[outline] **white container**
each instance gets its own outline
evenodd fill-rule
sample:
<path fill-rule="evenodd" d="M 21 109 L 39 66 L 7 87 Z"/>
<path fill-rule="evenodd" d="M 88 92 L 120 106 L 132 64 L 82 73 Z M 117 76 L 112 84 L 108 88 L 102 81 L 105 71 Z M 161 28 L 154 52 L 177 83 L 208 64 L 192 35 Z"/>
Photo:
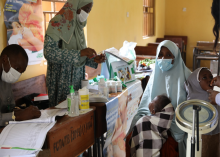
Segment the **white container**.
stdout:
<path fill-rule="evenodd" d="M 75 93 L 72 93 L 68 95 L 67 98 L 68 112 L 68 116 L 72 117 L 79 116 L 79 108 L 78 101 L 78 97 L 79 96 L 75 95 Z"/>
<path fill-rule="evenodd" d="M 108 87 L 104 87 L 104 94 L 103 94 L 108 100 L 109 96 L 109 92 Z"/>
<path fill-rule="evenodd" d="M 111 93 L 111 82 L 109 81 L 105 83 L 107 84 L 106 85 L 108 89 L 108 93 Z"/>
<path fill-rule="evenodd" d="M 88 90 L 89 88 L 89 81 L 87 80 L 81 80 L 81 88 L 86 87 L 87 87 Z"/>
<path fill-rule="evenodd" d="M 122 92 L 122 85 L 121 81 L 117 81 L 117 92 Z"/>
<path fill-rule="evenodd" d="M 98 87 L 99 93 L 100 93 L 104 95 L 104 88 L 107 88 L 105 81 L 105 79 L 104 78 L 100 78 L 100 81 L 98 83 Z"/>
<path fill-rule="evenodd" d="M 111 93 L 117 93 L 117 82 L 113 81 L 112 83 L 111 81 L 111 87 L 110 85 L 111 91 Z"/>
<path fill-rule="evenodd" d="M 81 89 L 80 88 L 78 92 L 79 94 L 79 107 L 81 110 L 85 109 L 89 109 L 90 108 L 89 103 L 89 90 L 85 87 Z"/>

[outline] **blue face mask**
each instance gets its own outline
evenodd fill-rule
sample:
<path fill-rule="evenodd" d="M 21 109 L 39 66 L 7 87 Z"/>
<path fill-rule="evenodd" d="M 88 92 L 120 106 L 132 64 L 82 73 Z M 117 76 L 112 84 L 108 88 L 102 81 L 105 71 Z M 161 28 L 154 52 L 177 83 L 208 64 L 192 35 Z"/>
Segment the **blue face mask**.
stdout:
<path fill-rule="evenodd" d="M 159 66 L 162 71 L 162 72 L 170 70 L 173 66 L 172 61 L 174 59 L 157 59 L 158 66 Z"/>

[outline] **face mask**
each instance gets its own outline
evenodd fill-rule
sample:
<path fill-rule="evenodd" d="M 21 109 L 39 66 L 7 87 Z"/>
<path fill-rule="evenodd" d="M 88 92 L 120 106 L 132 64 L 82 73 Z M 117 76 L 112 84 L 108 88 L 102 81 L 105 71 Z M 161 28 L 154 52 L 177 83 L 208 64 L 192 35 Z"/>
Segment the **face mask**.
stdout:
<path fill-rule="evenodd" d="M 10 67 L 10 69 L 7 74 L 4 70 L 3 63 L 2 66 L 3 69 L 2 74 L 2 78 L 1 76 L 2 80 L 3 81 L 9 83 L 14 83 L 20 78 L 21 74 L 21 73 L 18 72 L 18 71 L 11 67 L 9 59 L 8 59 Z"/>
<path fill-rule="evenodd" d="M 157 62 L 159 66 L 162 71 L 162 72 L 170 70 L 173 66 L 173 64 L 171 64 L 173 59 L 157 59 Z"/>
<path fill-rule="evenodd" d="M 81 10 L 80 14 L 77 14 L 77 17 L 80 22 L 85 22 L 87 19 L 89 14 L 85 12 L 85 11 L 81 9 Z"/>

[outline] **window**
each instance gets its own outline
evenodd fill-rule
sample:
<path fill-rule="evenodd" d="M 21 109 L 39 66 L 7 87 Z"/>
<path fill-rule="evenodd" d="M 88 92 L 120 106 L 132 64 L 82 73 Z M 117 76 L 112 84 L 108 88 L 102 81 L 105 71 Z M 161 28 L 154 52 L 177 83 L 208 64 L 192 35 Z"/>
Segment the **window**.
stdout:
<path fill-rule="evenodd" d="M 144 4 L 143 5 L 143 11 L 144 15 L 143 26 L 143 37 L 153 36 L 154 34 L 154 0 L 143 0 Z"/>
<path fill-rule="evenodd" d="M 42 0 L 43 11 L 44 17 L 44 26 L 45 32 L 47 28 L 50 20 L 57 14 L 64 5 L 65 4 L 67 0 Z"/>

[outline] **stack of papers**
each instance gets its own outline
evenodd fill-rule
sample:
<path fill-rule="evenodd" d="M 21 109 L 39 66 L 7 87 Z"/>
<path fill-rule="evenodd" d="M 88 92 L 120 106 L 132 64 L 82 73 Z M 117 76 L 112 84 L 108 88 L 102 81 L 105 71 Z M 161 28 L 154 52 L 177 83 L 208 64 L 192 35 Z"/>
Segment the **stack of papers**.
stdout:
<path fill-rule="evenodd" d="M 24 121 L 12 121 L 5 127 L 0 135 L 0 156 L 3 157 L 21 157 L 19 156 L 28 157 L 35 157 L 41 149 L 44 143 L 47 133 L 55 124 L 55 117 L 58 116 L 62 116 L 66 113 L 66 109 L 53 109 L 49 110 L 42 110 L 41 113 L 41 117 L 36 119 Z M 3 147 L 10 148 L 8 149 L 3 149 Z M 16 147 L 20 147 L 17 150 Z"/>
<path fill-rule="evenodd" d="M 89 97 L 89 101 L 92 102 L 103 102 L 104 103 L 110 101 L 107 99 L 108 98 L 104 96 L 99 94 L 90 94 Z"/>

